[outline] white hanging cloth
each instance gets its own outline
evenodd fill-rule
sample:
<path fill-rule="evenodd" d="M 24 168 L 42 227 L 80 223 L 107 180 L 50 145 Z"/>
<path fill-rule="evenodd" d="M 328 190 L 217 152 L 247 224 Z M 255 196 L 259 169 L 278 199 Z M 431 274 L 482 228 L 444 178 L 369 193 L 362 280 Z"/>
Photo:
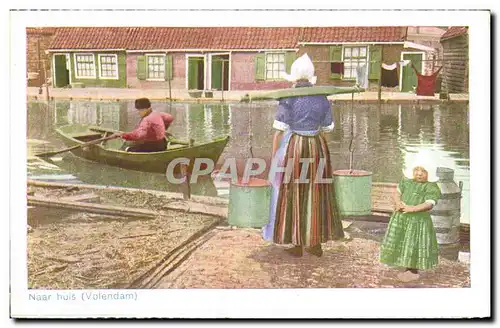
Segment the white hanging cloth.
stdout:
<path fill-rule="evenodd" d="M 406 65 L 410 64 L 411 61 L 409 60 L 405 60 L 401 61 L 401 66 L 408 66 Z"/>
<path fill-rule="evenodd" d="M 386 70 L 393 70 L 397 68 L 398 64 L 397 62 L 395 63 L 394 63 L 390 65 L 389 65 L 382 63 L 382 68 Z"/>
<path fill-rule="evenodd" d="M 368 88 L 368 76 L 367 65 L 363 64 L 361 65 L 359 65 L 356 69 L 356 85 L 358 85 L 360 87 L 365 89 Z"/>

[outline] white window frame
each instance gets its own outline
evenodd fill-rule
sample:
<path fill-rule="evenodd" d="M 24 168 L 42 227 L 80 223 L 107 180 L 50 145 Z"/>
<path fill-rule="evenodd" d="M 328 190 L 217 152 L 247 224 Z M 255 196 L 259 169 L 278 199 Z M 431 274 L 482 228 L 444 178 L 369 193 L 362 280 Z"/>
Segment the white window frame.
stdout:
<path fill-rule="evenodd" d="M 150 54 L 145 54 L 146 62 L 146 80 L 149 81 L 166 81 L 165 75 L 167 74 L 166 69 L 167 71 L 166 62 L 166 54 L 164 53 L 148 53 Z M 149 57 L 163 57 L 164 65 L 164 77 L 162 78 L 149 78 Z"/>
<path fill-rule="evenodd" d="M 68 69 L 69 77 L 69 85 L 73 84 L 72 77 L 72 71 L 70 58 L 70 54 L 68 53 L 54 53 L 52 54 L 51 63 L 51 70 L 52 86 L 56 86 L 56 79 L 55 60 L 55 56 L 58 55 L 64 55 L 66 58 L 66 68 Z"/>
<path fill-rule="evenodd" d="M 265 52 L 265 80 L 268 81 L 281 81 L 285 80 L 281 77 L 281 72 L 279 72 L 279 74 L 278 78 L 274 78 L 268 79 L 267 77 L 267 73 L 268 71 L 267 66 L 268 62 L 267 61 L 268 55 L 277 54 L 283 54 L 284 62 L 284 71 L 286 74 L 286 52 L 280 51 L 274 51 L 272 52 Z"/>
<path fill-rule="evenodd" d="M 78 79 L 95 79 L 97 78 L 96 74 L 95 55 L 94 53 L 74 53 L 74 61 L 75 77 Z M 89 56 L 87 55 L 92 55 L 94 68 L 94 75 L 92 76 L 79 76 L 78 73 L 77 64 L 78 64 L 77 60 L 77 56 Z"/>
<path fill-rule="evenodd" d="M 108 80 L 119 80 L 118 58 L 118 55 L 116 54 L 107 54 L 103 53 L 105 54 L 98 54 L 98 63 L 99 79 Z M 104 56 L 114 56 L 116 61 L 115 72 L 115 77 L 102 76 L 101 67 L 101 57 L 103 57 Z"/>
<path fill-rule="evenodd" d="M 229 57 L 229 63 L 228 68 L 229 66 L 228 73 L 229 76 L 228 81 L 228 90 L 225 91 L 231 91 L 231 70 L 232 64 L 231 66 L 232 59 L 231 57 L 232 53 L 230 52 L 221 52 L 219 53 L 210 53 L 208 56 L 208 65 L 206 68 L 205 73 L 207 76 L 207 80 L 208 86 L 207 90 L 212 90 L 211 74 L 212 74 L 211 70 L 212 64 L 212 60 L 213 56 L 220 55 L 228 55 Z"/>
<path fill-rule="evenodd" d="M 365 44 L 356 44 L 350 45 L 352 44 L 347 44 L 342 46 L 342 57 L 341 61 L 345 64 L 345 60 L 344 56 L 345 52 L 345 48 L 351 48 L 351 55 L 352 53 L 352 48 L 365 48 L 366 50 L 366 58 L 365 65 L 367 65 L 367 73 L 369 74 L 368 70 L 370 61 L 369 55 L 370 51 L 369 45 Z M 352 80 L 356 80 L 356 76 L 352 77 L 347 77 L 346 78 L 344 74 L 342 74 L 342 80 L 347 80 L 351 81 Z M 344 67 L 344 73 L 345 71 L 345 65 Z M 351 58 L 353 57 L 348 57 Z"/>

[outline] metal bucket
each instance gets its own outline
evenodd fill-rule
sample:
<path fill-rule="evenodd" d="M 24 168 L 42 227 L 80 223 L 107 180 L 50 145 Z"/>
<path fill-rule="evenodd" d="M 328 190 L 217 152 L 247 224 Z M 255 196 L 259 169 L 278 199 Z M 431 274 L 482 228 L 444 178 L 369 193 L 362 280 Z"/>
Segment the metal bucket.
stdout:
<path fill-rule="evenodd" d="M 229 200 L 228 221 L 231 226 L 244 227 L 261 228 L 269 222 L 269 216 L 271 192 L 271 186 L 266 180 L 254 178 L 250 178 L 247 185 L 240 181 L 231 184 L 229 194 Z"/>
<path fill-rule="evenodd" d="M 441 191 L 441 197 L 437 203 L 430 212 L 433 224 L 435 228 L 438 242 L 440 244 L 451 244 L 459 242 L 460 228 L 462 182 L 457 185 L 454 180 L 454 170 L 448 168 L 438 167 L 436 173 L 439 180 L 437 183 Z"/>
<path fill-rule="evenodd" d="M 359 170 L 353 170 L 351 175 L 349 170 L 337 170 L 333 172 L 334 184 L 338 206 L 342 216 L 362 216 L 371 215 L 372 211 L 372 200 L 371 196 L 372 182 L 372 173 L 367 171 Z"/>

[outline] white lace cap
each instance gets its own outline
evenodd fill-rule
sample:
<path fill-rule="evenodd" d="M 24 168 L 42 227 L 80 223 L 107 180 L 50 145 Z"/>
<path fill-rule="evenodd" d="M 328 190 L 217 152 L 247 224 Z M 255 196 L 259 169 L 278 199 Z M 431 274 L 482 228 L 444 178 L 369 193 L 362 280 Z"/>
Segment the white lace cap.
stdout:
<path fill-rule="evenodd" d="M 316 84 L 317 77 L 314 74 L 314 66 L 310 58 L 307 54 L 302 55 L 302 56 L 295 60 L 291 67 L 291 71 L 290 75 L 285 72 L 281 72 L 281 77 L 290 82 L 295 82 L 301 79 L 307 79 L 311 84 Z"/>

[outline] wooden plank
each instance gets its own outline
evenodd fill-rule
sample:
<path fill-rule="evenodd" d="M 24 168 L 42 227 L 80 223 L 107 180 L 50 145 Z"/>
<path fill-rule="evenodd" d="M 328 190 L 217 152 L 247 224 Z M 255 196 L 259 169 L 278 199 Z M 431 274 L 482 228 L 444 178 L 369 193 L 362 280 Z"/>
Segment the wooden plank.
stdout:
<path fill-rule="evenodd" d="M 343 220 L 358 221 L 374 222 L 387 223 L 389 222 L 389 216 L 369 215 L 366 216 L 344 217 Z"/>
<path fill-rule="evenodd" d="M 80 211 L 89 212 L 100 214 L 109 215 L 133 217 L 148 218 L 155 218 L 160 214 L 154 211 L 140 209 L 115 206 L 68 201 L 52 199 L 41 197 L 28 196 L 28 205 L 49 207 Z"/>
<path fill-rule="evenodd" d="M 55 182 L 48 182 L 32 180 L 28 180 L 28 186 L 51 188 L 75 188 L 91 190 L 101 190 L 122 192 L 139 193 L 145 193 L 156 196 L 163 197 L 170 199 L 181 200 L 184 198 L 182 193 L 175 193 L 162 191 L 143 189 L 120 187 L 115 187 L 103 185 L 79 184 L 75 184 Z M 229 200 L 223 198 L 206 196 L 192 195 L 190 200 L 197 202 L 212 205 L 228 205 Z"/>
<path fill-rule="evenodd" d="M 87 194 L 82 194 L 69 196 L 61 198 L 61 200 L 65 201 L 76 202 L 82 202 L 99 203 L 100 201 L 100 196 L 97 195 L 93 193 L 85 193 Z"/>
<path fill-rule="evenodd" d="M 382 187 L 397 188 L 398 183 L 388 183 L 378 182 L 374 182 L 373 184 L 372 182 L 372 187 Z"/>
<path fill-rule="evenodd" d="M 206 205 L 207 204 L 202 204 L 190 201 L 181 201 L 177 202 L 171 202 L 166 204 L 164 208 L 181 211 L 188 213 L 193 213 L 206 214 L 226 219 L 228 218 L 228 208 L 226 207 Z"/>

